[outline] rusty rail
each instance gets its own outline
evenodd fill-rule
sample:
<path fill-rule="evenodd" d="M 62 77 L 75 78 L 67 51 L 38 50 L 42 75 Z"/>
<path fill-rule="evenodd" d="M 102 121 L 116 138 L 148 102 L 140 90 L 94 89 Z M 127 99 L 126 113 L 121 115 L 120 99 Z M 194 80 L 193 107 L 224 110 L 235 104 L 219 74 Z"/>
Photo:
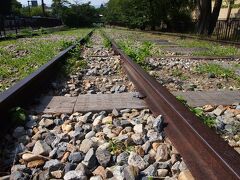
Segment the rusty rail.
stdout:
<path fill-rule="evenodd" d="M 138 65 L 126 55 L 122 51 L 113 40 L 111 40 L 107 37 L 111 42 L 115 53 L 121 56 L 123 66 L 130 79 L 134 84 L 139 92 L 145 96 L 146 96 L 145 100 L 150 109 L 156 116 L 160 114 L 164 115 L 164 118 L 167 124 L 165 130 L 168 136 L 174 145 L 183 157 L 188 167 L 195 178 L 200 180 L 207 179 L 240 179 L 240 155 L 213 131 L 205 125 L 186 107 L 173 96 L 166 88 L 162 86 L 152 77 L 147 73 Z"/>

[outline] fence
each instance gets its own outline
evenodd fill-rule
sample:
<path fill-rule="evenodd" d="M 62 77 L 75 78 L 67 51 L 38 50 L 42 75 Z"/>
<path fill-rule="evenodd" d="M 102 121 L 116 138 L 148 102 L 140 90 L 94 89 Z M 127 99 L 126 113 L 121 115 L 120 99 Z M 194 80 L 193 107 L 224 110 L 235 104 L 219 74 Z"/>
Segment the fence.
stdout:
<path fill-rule="evenodd" d="M 42 27 L 54 27 L 62 25 L 62 24 L 61 20 L 55 18 L 39 17 L 4 17 L 0 18 L 0 36 L 4 34 L 4 37 L 8 32 L 13 33 L 13 32 L 18 33 L 18 30 L 31 27 L 33 29 L 38 29 Z"/>
<path fill-rule="evenodd" d="M 219 20 L 216 25 L 213 35 L 214 37 L 215 35 L 218 40 L 221 40 L 232 41 L 236 42 L 240 41 L 240 19 L 232 19 L 228 21 L 224 20 Z"/>

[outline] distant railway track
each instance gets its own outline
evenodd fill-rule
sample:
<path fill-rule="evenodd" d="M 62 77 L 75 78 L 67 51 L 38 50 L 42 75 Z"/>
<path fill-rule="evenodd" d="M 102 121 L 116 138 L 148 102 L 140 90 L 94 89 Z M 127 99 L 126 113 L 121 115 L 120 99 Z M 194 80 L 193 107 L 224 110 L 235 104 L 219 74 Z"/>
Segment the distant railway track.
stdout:
<path fill-rule="evenodd" d="M 232 45 L 238 47 L 240 47 L 240 43 L 239 42 L 235 42 L 229 41 L 220 40 L 209 38 L 199 36 L 185 35 L 187 34 L 173 33 L 159 32 L 153 31 L 145 31 L 147 32 L 155 34 L 163 35 L 176 36 L 174 37 L 188 38 L 193 39 L 202 40 L 206 41 L 219 43 L 225 45 Z"/>
<path fill-rule="evenodd" d="M 114 41 L 109 39 L 112 47 L 115 53 L 121 55 L 121 65 L 139 93 L 141 98 L 146 102 L 147 106 L 156 117 L 159 115 L 163 115 L 166 126 L 164 130 L 176 148 L 182 156 L 193 176 L 197 179 L 240 179 L 240 170 L 239 166 L 240 162 L 240 155 L 235 151 L 214 132 L 203 124 L 202 122 L 169 92 L 166 88 L 162 86 L 152 77 L 148 74 L 122 51 Z M 47 85 L 46 80 L 50 80 L 51 78 L 58 70 L 56 65 L 64 59 L 69 51 L 75 47 L 73 45 L 62 52 L 48 63 L 32 74 L 11 88 L 0 95 L 0 111 L 1 117 L 8 118 L 7 112 L 12 108 L 18 106 L 25 107 L 34 97 L 38 96 Z M 9 128 L 3 118 L 1 122 L 1 128 Z M 80 42 L 82 45 L 85 41 L 84 37 Z M 92 32 L 91 32 L 86 36 L 91 36 Z"/>

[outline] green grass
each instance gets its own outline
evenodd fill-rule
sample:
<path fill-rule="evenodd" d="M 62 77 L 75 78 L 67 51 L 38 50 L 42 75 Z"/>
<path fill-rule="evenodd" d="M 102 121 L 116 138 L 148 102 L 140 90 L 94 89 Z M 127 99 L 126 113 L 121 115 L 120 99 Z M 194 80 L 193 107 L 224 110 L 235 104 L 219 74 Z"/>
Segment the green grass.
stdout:
<path fill-rule="evenodd" d="M 151 56 L 152 43 L 148 42 L 144 42 L 139 45 L 138 47 L 134 47 L 133 44 L 133 42 L 129 41 L 119 41 L 118 43 L 121 49 L 123 49 L 124 52 L 137 63 L 146 70 L 149 70 L 149 64 L 144 59 L 150 56 Z"/>
<path fill-rule="evenodd" d="M 190 111 L 194 113 L 204 124 L 211 128 L 213 128 L 215 126 L 216 118 L 210 116 L 205 114 L 202 108 L 196 107 L 198 108 L 189 107 L 191 106 L 187 105 L 187 101 L 181 96 L 177 96 L 176 98 L 181 102 L 187 107 L 188 107 Z"/>
<path fill-rule="evenodd" d="M 172 72 L 172 76 L 179 78 L 182 80 L 187 80 L 189 77 L 184 74 L 180 69 L 173 69 Z"/>
<path fill-rule="evenodd" d="M 197 72 L 202 74 L 205 73 L 213 73 L 215 76 L 225 78 L 229 78 L 238 79 L 237 75 L 235 73 L 232 69 L 222 67 L 221 65 L 212 63 L 208 63 L 204 64 L 201 64 L 197 66 L 196 70 Z"/>
<path fill-rule="evenodd" d="M 81 38 L 87 34 L 91 29 L 72 29 L 74 30 L 56 32 L 52 34 L 48 35 L 44 35 L 32 38 L 24 38 L 15 40 L 5 41 L 0 42 L 0 92 L 13 85 L 16 81 L 20 80 L 29 75 L 56 55 L 62 50 L 75 41 Z M 17 52 L 22 52 L 25 51 L 28 53 L 19 56 Z"/>

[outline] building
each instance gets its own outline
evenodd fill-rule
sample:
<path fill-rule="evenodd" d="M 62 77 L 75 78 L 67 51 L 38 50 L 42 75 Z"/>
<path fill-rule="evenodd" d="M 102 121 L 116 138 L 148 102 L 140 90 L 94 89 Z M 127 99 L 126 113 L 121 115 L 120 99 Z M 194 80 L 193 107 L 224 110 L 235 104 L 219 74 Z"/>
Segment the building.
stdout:
<path fill-rule="evenodd" d="M 230 15 L 230 18 L 240 18 L 240 0 L 234 0 L 234 5 L 233 3 L 231 11 Z M 228 0 L 223 0 L 222 8 L 221 9 L 219 14 L 219 18 L 217 19 L 222 20 L 226 20 L 228 15 L 229 8 L 228 7 Z"/>

